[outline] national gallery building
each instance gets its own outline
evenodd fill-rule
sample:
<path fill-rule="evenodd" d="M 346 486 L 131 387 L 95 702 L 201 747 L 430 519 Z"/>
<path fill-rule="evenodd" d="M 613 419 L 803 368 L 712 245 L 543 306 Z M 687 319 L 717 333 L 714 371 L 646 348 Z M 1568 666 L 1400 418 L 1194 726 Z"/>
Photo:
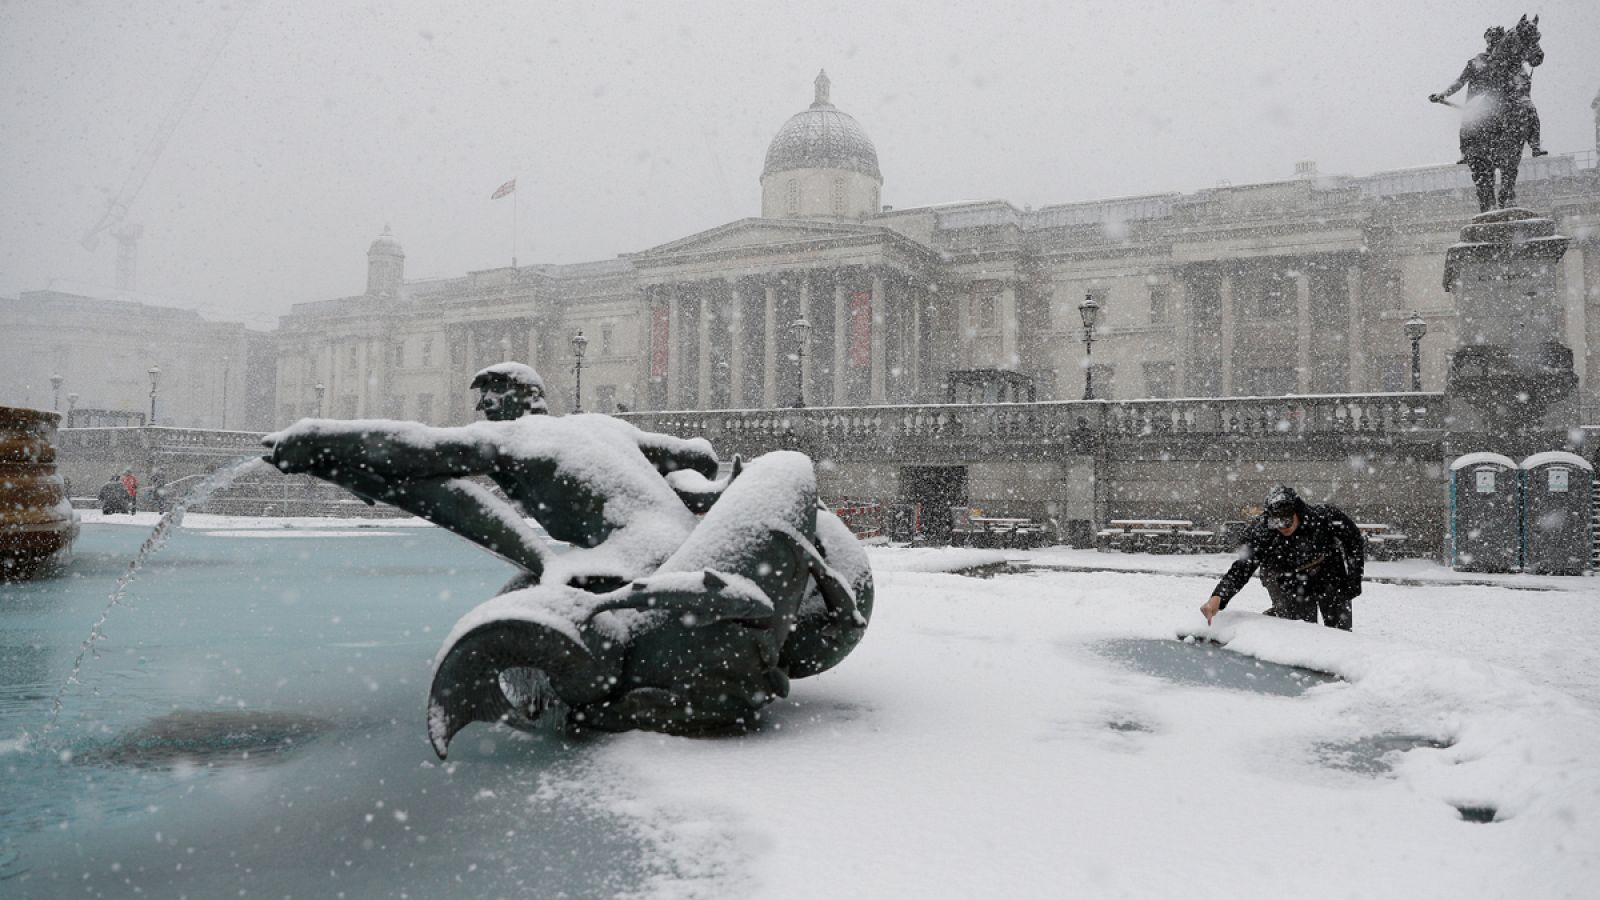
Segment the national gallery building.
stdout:
<path fill-rule="evenodd" d="M 762 172 L 760 214 L 608 261 L 497 268 L 445 279 L 407 282 L 403 246 L 387 231 L 371 244 L 365 294 L 296 305 L 277 330 L 276 425 L 306 416 L 410 418 L 441 425 L 472 421 L 471 373 L 506 358 L 529 363 L 546 376 L 554 411 L 572 409 L 576 333 L 584 333 L 580 396 L 586 412 L 1080 399 L 1090 375 L 1095 398 L 1115 399 L 1402 391 L 1411 388 L 1411 346 L 1405 323 L 1417 312 L 1427 327 L 1421 345 L 1423 389 L 1441 391 L 1457 322 L 1452 295 L 1443 289 L 1445 252 L 1477 209 L 1466 168 L 1448 165 L 1358 177 L 1320 176 L 1306 163 L 1292 180 L 1020 210 L 1001 200 L 894 209 L 881 203 L 884 176 L 875 147 L 858 121 L 832 103 L 827 75 L 818 75 L 812 105 L 789 118 L 772 139 Z M 1572 241 L 1558 277 L 1587 420 L 1600 405 L 1595 389 L 1600 346 L 1600 170 L 1593 151 L 1523 160 L 1520 203 L 1551 217 Z M 1097 307 L 1092 348 L 1086 347 L 1082 306 Z"/>

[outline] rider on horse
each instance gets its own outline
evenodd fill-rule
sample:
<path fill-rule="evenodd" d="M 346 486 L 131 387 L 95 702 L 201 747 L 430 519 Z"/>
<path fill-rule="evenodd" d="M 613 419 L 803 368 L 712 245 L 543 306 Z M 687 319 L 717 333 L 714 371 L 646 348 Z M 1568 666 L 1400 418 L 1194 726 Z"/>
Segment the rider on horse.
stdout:
<path fill-rule="evenodd" d="M 1541 65 L 1543 58 L 1536 18 L 1530 21 L 1525 15 L 1511 31 L 1494 26 L 1485 32 L 1486 50 L 1470 60 L 1457 80 L 1443 92 L 1428 97 L 1433 102 L 1445 102 L 1445 98 L 1466 87 L 1468 99 L 1460 131 L 1461 161 L 1470 166 L 1482 211 L 1513 205 L 1518 161 L 1524 144 L 1531 144 L 1535 155 L 1546 155 L 1539 145 L 1539 119 L 1531 100 L 1531 76 L 1527 67 Z M 1500 191 L 1496 198 L 1495 171 L 1500 170 Z"/>

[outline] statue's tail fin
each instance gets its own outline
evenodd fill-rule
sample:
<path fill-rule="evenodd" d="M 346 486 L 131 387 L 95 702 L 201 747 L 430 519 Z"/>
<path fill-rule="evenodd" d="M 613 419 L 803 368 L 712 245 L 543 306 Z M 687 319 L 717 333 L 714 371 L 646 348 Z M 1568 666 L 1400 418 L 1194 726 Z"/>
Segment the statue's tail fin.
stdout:
<path fill-rule="evenodd" d="M 598 659 L 565 622 L 535 614 L 525 618 L 509 618 L 482 623 L 455 640 L 445 651 L 435 671 L 428 702 L 428 739 L 442 760 L 454 735 L 471 723 L 501 721 L 531 724 L 543 711 L 559 702 L 571 707 L 603 698 L 611 686 L 607 662 Z M 508 695 L 506 678 L 509 672 L 512 689 Z"/>

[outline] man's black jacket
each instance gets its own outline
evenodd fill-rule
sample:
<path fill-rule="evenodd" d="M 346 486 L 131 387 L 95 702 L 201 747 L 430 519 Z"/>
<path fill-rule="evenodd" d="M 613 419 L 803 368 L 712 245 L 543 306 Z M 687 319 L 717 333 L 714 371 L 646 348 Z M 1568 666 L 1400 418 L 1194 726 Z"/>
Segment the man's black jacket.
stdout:
<path fill-rule="evenodd" d="M 1218 584 L 1214 592 L 1225 609 L 1229 600 L 1245 586 L 1259 566 L 1264 579 L 1275 579 L 1280 587 L 1291 594 L 1307 597 L 1337 596 L 1347 599 L 1360 594 L 1365 555 L 1364 539 L 1353 519 L 1332 505 L 1311 506 L 1302 503 L 1298 511 L 1302 521 L 1292 535 L 1286 537 L 1267 525 L 1265 513 L 1249 523 L 1238 552 L 1238 558 Z"/>

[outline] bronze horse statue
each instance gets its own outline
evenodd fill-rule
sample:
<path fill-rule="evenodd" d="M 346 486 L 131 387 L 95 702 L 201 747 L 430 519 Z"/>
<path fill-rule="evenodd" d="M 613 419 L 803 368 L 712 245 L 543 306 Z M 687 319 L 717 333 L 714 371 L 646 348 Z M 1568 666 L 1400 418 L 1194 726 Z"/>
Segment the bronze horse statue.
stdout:
<path fill-rule="evenodd" d="M 1460 132 L 1461 159 L 1470 169 L 1481 212 L 1514 206 L 1517 175 L 1522 149 L 1534 136 L 1538 117 L 1529 97 L 1529 79 L 1523 66 L 1537 67 L 1543 60 L 1537 16 L 1529 19 L 1525 14 L 1511 30 L 1492 28 L 1486 34 L 1487 50 L 1472 59 L 1455 82 L 1442 93 L 1431 95 L 1430 101 L 1444 103 L 1446 98 L 1466 85 L 1468 92 Z"/>

